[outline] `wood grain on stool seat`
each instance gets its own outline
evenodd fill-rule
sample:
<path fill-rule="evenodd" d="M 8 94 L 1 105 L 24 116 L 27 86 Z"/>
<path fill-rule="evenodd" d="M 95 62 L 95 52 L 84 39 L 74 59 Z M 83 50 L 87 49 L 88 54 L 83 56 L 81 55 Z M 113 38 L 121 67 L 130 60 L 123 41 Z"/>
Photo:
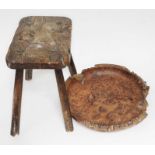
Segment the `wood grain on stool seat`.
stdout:
<path fill-rule="evenodd" d="M 70 19 L 65 17 L 59 17 L 37 16 L 32 16 L 30 17 L 26 17 L 21 20 L 11 44 L 6 58 L 7 63 L 9 67 L 14 69 L 21 68 L 33 69 L 46 68 L 60 68 L 64 67 L 70 63 L 70 55 L 69 53 L 71 37 L 71 30 L 72 24 Z"/>
<path fill-rule="evenodd" d="M 21 20 L 15 34 L 6 57 L 6 62 L 9 67 L 16 70 L 15 83 L 12 118 L 11 133 L 12 137 L 19 133 L 20 123 L 20 115 L 22 92 L 23 72 L 25 69 L 25 80 L 32 80 L 32 73 L 33 69 L 55 69 L 56 76 L 60 98 L 65 125 L 67 131 L 73 131 L 72 117 L 71 117 L 67 94 L 63 75 L 62 68 L 67 66 L 69 69 L 71 75 L 76 74 L 76 70 L 72 55 L 70 51 L 71 37 L 71 33 L 72 23 L 70 19 L 65 17 L 37 16 L 29 16 L 31 17 L 26 17 Z"/>

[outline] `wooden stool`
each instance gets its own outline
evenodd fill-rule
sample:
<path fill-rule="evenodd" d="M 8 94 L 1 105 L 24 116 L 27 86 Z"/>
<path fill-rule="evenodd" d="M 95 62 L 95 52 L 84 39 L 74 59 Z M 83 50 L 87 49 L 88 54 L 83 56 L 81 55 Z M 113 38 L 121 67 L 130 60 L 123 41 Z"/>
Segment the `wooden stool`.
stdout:
<path fill-rule="evenodd" d="M 6 61 L 8 66 L 12 69 L 16 69 L 15 82 L 14 88 L 13 109 L 12 118 L 11 135 L 14 136 L 19 133 L 20 123 L 20 114 L 22 93 L 23 77 L 23 72 L 25 68 L 25 79 L 28 80 L 32 79 L 32 69 L 55 69 L 55 73 L 61 102 L 66 131 L 72 131 L 73 127 L 72 120 L 69 107 L 68 98 L 65 85 L 64 78 L 62 70 L 65 66 L 68 66 L 70 71 L 71 75 L 76 74 L 76 70 L 70 50 L 71 34 L 71 30 L 72 24 L 70 18 L 60 17 L 49 17 L 36 16 L 32 17 L 26 17 L 21 20 L 18 27 L 6 57 Z"/>

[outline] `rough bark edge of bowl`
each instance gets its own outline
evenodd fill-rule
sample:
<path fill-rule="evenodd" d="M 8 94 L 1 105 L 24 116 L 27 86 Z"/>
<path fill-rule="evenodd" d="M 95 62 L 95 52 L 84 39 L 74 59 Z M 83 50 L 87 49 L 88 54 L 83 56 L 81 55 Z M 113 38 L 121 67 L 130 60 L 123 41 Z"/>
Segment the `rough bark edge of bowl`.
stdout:
<path fill-rule="evenodd" d="M 79 121 L 77 120 L 78 122 L 82 124 L 91 129 L 93 129 L 97 131 L 108 132 L 118 131 L 124 129 L 129 128 L 135 125 L 136 125 L 142 121 L 147 117 L 147 113 L 145 112 L 144 112 L 137 117 L 128 122 L 123 124 L 113 125 L 106 125 L 93 123 L 86 121 Z"/>
<path fill-rule="evenodd" d="M 136 80 L 137 78 L 137 81 L 142 87 L 144 98 L 148 95 L 149 87 L 146 83 L 142 78 L 132 71 L 132 72 L 127 68 L 123 66 L 111 64 L 97 64 L 93 67 L 92 67 L 82 70 L 83 71 L 79 74 L 76 74 L 72 76 L 69 77 L 66 81 L 66 87 L 68 88 L 71 81 L 73 79 L 83 82 L 84 78 L 84 74 L 85 72 L 93 69 L 98 68 L 108 67 L 118 69 L 128 73 L 132 75 L 132 77 L 133 75 Z"/>

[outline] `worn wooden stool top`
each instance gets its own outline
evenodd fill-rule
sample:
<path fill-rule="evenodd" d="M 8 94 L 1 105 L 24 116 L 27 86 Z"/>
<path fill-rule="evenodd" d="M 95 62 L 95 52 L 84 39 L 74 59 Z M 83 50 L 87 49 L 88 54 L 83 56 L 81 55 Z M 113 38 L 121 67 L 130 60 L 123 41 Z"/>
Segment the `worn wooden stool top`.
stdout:
<path fill-rule="evenodd" d="M 70 60 L 70 56 L 69 51 L 70 51 L 71 31 L 71 26 L 72 26 L 70 18 L 60 17 L 30 16 L 32 17 L 26 17 L 21 20 L 9 49 L 8 53 L 6 58 L 7 64 L 10 68 L 17 69 L 23 68 L 27 69 L 32 68 L 30 69 L 49 68 L 60 68 L 64 67 L 69 64 Z"/>
<path fill-rule="evenodd" d="M 76 120 L 93 129 L 103 131 L 112 131 L 122 129 L 133 125 L 138 123 L 143 120 L 146 116 L 147 103 L 146 98 L 149 88 L 141 78 L 132 72 L 131 72 L 126 68 L 121 66 L 106 64 L 102 64 L 85 70 L 80 74 L 74 75 L 67 80 L 67 89 L 69 100 L 71 112 L 72 115 Z"/>

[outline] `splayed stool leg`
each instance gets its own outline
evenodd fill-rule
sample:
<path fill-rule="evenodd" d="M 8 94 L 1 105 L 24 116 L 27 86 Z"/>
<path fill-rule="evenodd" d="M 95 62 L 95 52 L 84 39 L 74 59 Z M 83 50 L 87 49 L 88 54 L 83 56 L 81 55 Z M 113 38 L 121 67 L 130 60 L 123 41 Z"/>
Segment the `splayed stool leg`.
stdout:
<path fill-rule="evenodd" d="M 65 83 L 62 71 L 61 69 L 56 69 L 55 72 L 57 82 L 59 94 L 62 108 L 63 115 L 65 124 L 66 131 L 73 131 L 73 128 L 72 119 L 69 106 L 68 97 L 67 95 Z"/>
<path fill-rule="evenodd" d="M 20 117 L 21 105 L 22 93 L 23 77 L 23 71 L 22 69 L 20 70 L 17 69 L 16 71 L 15 80 L 14 89 L 13 104 L 12 119 L 11 131 L 11 135 L 14 136 L 17 134 L 19 134 L 20 124 Z"/>
<path fill-rule="evenodd" d="M 32 69 L 26 69 L 25 72 L 25 80 L 31 80 L 32 78 Z"/>
<path fill-rule="evenodd" d="M 76 68 L 73 60 L 73 59 L 72 55 L 70 59 L 70 64 L 68 66 L 71 76 L 75 74 L 77 74 Z"/>

